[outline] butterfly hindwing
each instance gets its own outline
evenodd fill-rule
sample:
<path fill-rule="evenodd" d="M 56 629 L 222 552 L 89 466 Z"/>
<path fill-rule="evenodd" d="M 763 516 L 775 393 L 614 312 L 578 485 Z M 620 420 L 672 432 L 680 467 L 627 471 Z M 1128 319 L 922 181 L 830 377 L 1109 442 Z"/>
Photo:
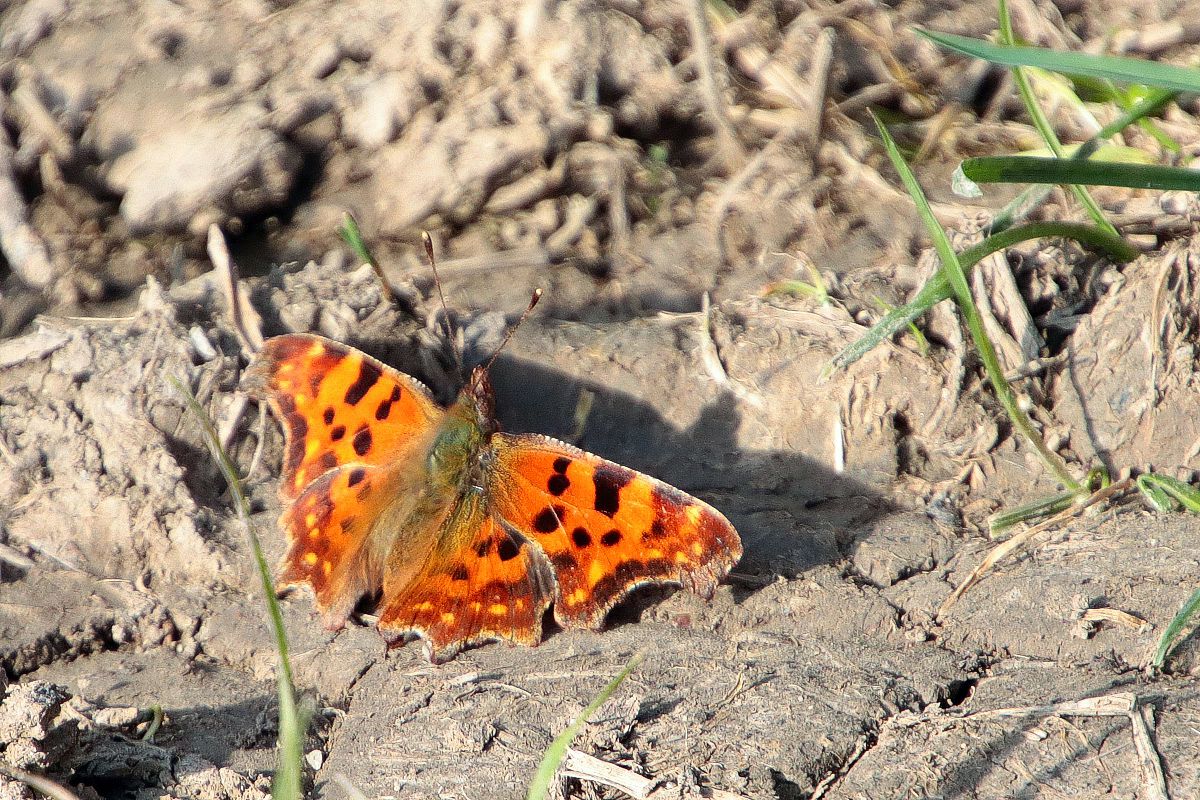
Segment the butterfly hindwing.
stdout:
<path fill-rule="evenodd" d="M 340 629 L 362 595 L 374 591 L 380 582 L 381 562 L 369 549 L 369 538 L 396 488 L 395 471 L 382 466 L 348 465 L 325 472 L 305 488 L 300 495 L 281 515 L 279 523 L 288 540 L 288 548 L 278 569 L 278 585 L 283 586 L 309 584 L 326 627 Z"/>
<path fill-rule="evenodd" d="M 493 510 L 545 553 L 556 575 L 555 617 L 565 627 L 600 628 L 608 611 L 631 590 L 644 583 L 675 582 L 708 597 L 741 556 L 742 548 L 736 531 L 720 513 L 706 503 L 653 478 L 544 436 L 497 434 L 492 438 L 492 454 L 485 481 Z"/>
<path fill-rule="evenodd" d="M 347 346 L 313 335 L 293 334 L 269 338 L 247 372 L 242 385 L 267 399 L 283 425 L 286 440 L 280 492 L 286 500 L 297 498 L 307 485 L 327 471 L 347 464 L 380 465 L 401 459 L 428 432 L 443 413 L 421 383 Z"/>
<path fill-rule="evenodd" d="M 542 618 L 553 597 L 553 580 L 542 561 L 532 554 L 528 543 L 508 532 L 501 521 L 487 513 L 483 499 L 469 493 L 440 526 L 435 545 L 413 579 L 389 597 L 386 592 L 381 602 L 379 628 L 392 644 L 400 643 L 411 633 L 426 639 L 432 659 L 439 663 L 452 657 L 466 645 L 499 639 L 535 646 L 541 639 Z"/>

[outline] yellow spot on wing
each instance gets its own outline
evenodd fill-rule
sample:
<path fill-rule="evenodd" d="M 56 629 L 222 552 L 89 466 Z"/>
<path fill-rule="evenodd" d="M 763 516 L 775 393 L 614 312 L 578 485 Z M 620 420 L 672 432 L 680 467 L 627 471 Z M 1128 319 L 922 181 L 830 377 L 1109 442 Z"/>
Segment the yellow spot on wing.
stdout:
<path fill-rule="evenodd" d="M 318 519 L 318 514 L 311 512 L 306 515 L 305 520 L 306 526 L 311 527 L 315 526 Z"/>
<path fill-rule="evenodd" d="M 490 613 L 494 615 L 499 616 L 506 614 L 508 610 L 504 604 L 498 603 L 490 605 L 489 609 Z"/>
<path fill-rule="evenodd" d="M 428 611 L 432 609 L 432 603 L 429 601 L 425 601 L 421 603 L 414 606 L 414 610 L 419 611 Z"/>
<path fill-rule="evenodd" d="M 321 535 L 320 529 L 314 526 L 308 530 L 308 535 L 310 539 L 319 539 Z"/>
<path fill-rule="evenodd" d="M 317 554 L 313 552 L 309 552 L 304 554 L 303 558 L 303 562 L 310 567 L 316 564 L 318 560 Z"/>
<path fill-rule="evenodd" d="M 676 562 L 681 564 L 685 564 L 690 563 L 690 560 L 686 554 L 681 551 L 676 553 L 675 558 Z"/>
<path fill-rule="evenodd" d="M 310 438 L 306 441 L 305 452 L 306 457 L 311 457 L 316 453 L 320 446 L 320 442 L 315 438 Z"/>
<path fill-rule="evenodd" d="M 702 555 L 703 551 L 703 547 L 700 542 L 693 542 L 691 549 L 693 553 L 698 556 Z"/>
<path fill-rule="evenodd" d="M 441 614 L 441 621 L 447 623 L 453 623 L 455 619 L 455 614 L 451 612 L 445 612 Z"/>
<path fill-rule="evenodd" d="M 586 591 L 582 588 L 576 590 L 568 599 L 568 604 L 575 605 L 582 603 L 586 599 L 587 595 Z"/>
<path fill-rule="evenodd" d="M 293 385 L 293 381 L 287 379 L 279 378 L 276 382 L 277 387 L 282 390 L 289 391 Z"/>
<path fill-rule="evenodd" d="M 597 559 L 589 565 L 588 574 L 588 581 L 590 585 L 595 586 L 605 575 L 605 570 L 603 565 Z"/>
<path fill-rule="evenodd" d="M 294 370 L 295 366 L 292 362 L 285 362 L 278 365 L 277 371 L 280 373 L 288 373 Z"/>
<path fill-rule="evenodd" d="M 692 526 L 697 526 L 703 514 L 703 509 L 697 505 L 689 505 L 686 509 L 685 513 L 688 521 Z"/>
<path fill-rule="evenodd" d="M 322 567 L 324 573 L 327 578 L 332 570 L 332 563 L 327 560 L 323 562 Z"/>
<path fill-rule="evenodd" d="M 314 357 L 320 356 L 325 350 L 324 346 L 318 342 L 314 342 L 307 353 L 311 356 Z"/>

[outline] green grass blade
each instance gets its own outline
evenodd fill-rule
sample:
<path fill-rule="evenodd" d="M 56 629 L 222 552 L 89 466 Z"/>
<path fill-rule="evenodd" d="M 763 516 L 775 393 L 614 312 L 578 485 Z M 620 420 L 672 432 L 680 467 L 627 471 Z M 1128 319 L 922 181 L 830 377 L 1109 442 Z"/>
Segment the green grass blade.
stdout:
<path fill-rule="evenodd" d="M 1144 189 L 1200 191 L 1200 171 L 1186 168 L 1104 161 L 1017 156 L 966 158 L 960 166 L 966 177 L 978 183 L 1007 183 L 1076 184 L 1115 186 Z"/>
<path fill-rule="evenodd" d="M 998 399 L 1016 428 L 1025 436 L 1047 468 L 1068 491 L 1081 492 L 1084 488 L 1071 474 L 1061 459 L 1047 448 L 1026 414 L 1020 407 L 1013 392 L 1004 375 L 993 345 L 988 338 L 965 277 L 965 273 L 944 231 L 937 222 L 922 190 L 886 128 L 876 117 L 875 121 L 890 159 L 901 178 L 931 236 L 942 265 L 940 271 L 946 274 L 991 383 Z"/>
<path fill-rule="evenodd" d="M 569 746 L 587 720 L 613 693 L 628 676 L 641 662 L 645 652 L 639 652 L 633 656 L 624 668 L 549 745 L 540 763 L 528 790 L 527 800 L 544 800 L 548 796 L 550 785 Z"/>
<path fill-rule="evenodd" d="M 1032 66 L 1070 75 L 1081 75 L 1112 80 L 1119 83 L 1139 83 L 1174 91 L 1200 92 L 1200 70 L 1184 67 L 1132 58 L 1061 51 L 1034 47 L 997 45 L 986 41 L 952 34 L 916 29 L 917 33 L 948 49 L 993 63 L 1010 67 Z"/>
<path fill-rule="evenodd" d="M 969 270 L 986 256 L 1023 241 L 1046 237 L 1061 237 L 1073 239 L 1103 251 L 1115 261 L 1123 263 L 1136 259 L 1137 252 L 1122 239 L 1093 226 L 1075 223 L 1041 222 L 1006 229 L 963 251 L 958 257 L 962 269 Z M 865 334 L 838 353 L 823 371 L 825 378 L 835 370 L 847 367 L 903 327 L 910 324 L 936 304 L 954 295 L 947 276 L 940 270 L 929 279 L 915 298 L 906 304 L 890 311 Z"/>
<path fill-rule="evenodd" d="M 363 263 L 369 264 L 375 273 L 380 284 L 382 294 L 387 302 L 393 302 L 395 298 L 390 286 L 378 262 L 370 251 L 367 245 L 355 218 L 348 212 L 343 215 L 343 224 L 339 231 L 343 239 L 355 254 L 356 258 Z"/>
<path fill-rule="evenodd" d="M 1043 112 L 1024 70 L 1015 66 L 1012 71 L 1018 90 L 1027 111 L 1044 141 L 1057 158 L 1064 158 L 1062 146 L 1049 121 Z M 1118 232 L 1104 216 L 1099 206 L 1082 186 L 1071 184 L 1069 189 L 1097 226 L 1105 229 L 1115 236 Z M 999 0 L 1000 37 L 1003 44 L 1011 46 L 1015 43 L 1006 0 Z"/>
<path fill-rule="evenodd" d="M 1073 492 L 1065 492 L 1046 497 L 1011 509 L 996 513 L 989 518 L 989 531 L 995 537 L 1012 527 L 1021 523 L 1052 516 L 1066 510 L 1076 501 L 1078 495 Z"/>
<path fill-rule="evenodd" d="M 235 466 L 221 445 L 215 425 L 207 413 L 184 383 L 170 376 L 169 381 L 184 400 L 188 408 L 200 423 L 204 438 L 230 489 L 235 510 L 247 533 L 260 579 L 279 658 L 277 685 L 279 708 L 279 763 L 272 784 L 272 796 L 277 800 L 298 800 L 302 797 L 303 759 L 304 738 L 310 713 L 298 707 L 286 633 L 271 574 L 257 532 L 250 517 L 250 506 Z"/>
<path fill-rule="evenodd" d="M 1173 91 L 1152 89 L 1135 106 L 1107 125 L 1093 137 L 1079 147 L 1072 158 L 1076 160 L 1086 159 L 1096 152 L 1102 143 L 1131 125 L 1159 111 L 1175 98 L 1177 93 Z M 990 227 L 991 232 L 999 232 L 1013 225 L 1019 216 L 1023 217 L 1040 205 L 1052 190 L 1052 185 L 1035 185 L 1029 187 L 997 214 Z"/>
<path fill-rule="evenodd" d="M 1154 494 L 1153 502 L 1162 510 L 1170 510 L 1176 502 L 1192 513 L 1200 513 L 1200 491 L 1186 482 L 1168 476 L 1146 473 L 1137 478 L 1137 487 L 1145 494 Z M 1171 498 L 1165 509 L 1161 507 L 1161 497 Z"/>
<path fill-rule="evenodd" d="M 1150 663 L 1151 668 L 1161 669 L 1165 663 L 1166 659 L 1175 646 L 1182 642 L 1180 635 L 1190 625 L 1191 621 L 1200 611 L 1200 589 L 1197 589 L 1183 605 L 1168 625 L 1159 641 Z"/>
<path fill-rule="evenodd" d="M 912 320 L 908 324 L 909 332 L 914 338 L 918 352 L 923 357 L 928 357 L 930 350 L 930 346 L 927 339 L 917 325 Z M 895 307 L 888 303 L 878 296 L 872 296 L 873 302 L 882 310 L 887 314 L 895 311 Z"/>

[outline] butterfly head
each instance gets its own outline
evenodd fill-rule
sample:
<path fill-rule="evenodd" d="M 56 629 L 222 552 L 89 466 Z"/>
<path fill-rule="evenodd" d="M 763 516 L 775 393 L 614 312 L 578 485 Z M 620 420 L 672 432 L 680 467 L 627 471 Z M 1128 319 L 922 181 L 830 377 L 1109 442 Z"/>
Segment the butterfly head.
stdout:
<path fill-rule="evenodd" d="M 494 392 L 487 367 L 478 366 L 473 369 L 468 381 L 462 390 L 456 405 L 463 409 L 470 418 L 488 435 L 497 431 L 499 426 L 495 423 L 494 402 Z"/>

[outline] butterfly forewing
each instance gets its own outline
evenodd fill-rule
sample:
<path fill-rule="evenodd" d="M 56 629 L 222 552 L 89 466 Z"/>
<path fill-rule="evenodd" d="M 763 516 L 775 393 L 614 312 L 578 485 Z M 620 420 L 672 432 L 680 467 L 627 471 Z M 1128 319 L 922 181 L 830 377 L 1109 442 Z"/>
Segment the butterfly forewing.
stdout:
<path fill-rule="evenodd" d="M 285 335 L 268 340 L 247 373 L 242 385 L 267 398 L 283 425 L 286 440 L 280 492 L 287 499 L 297 498 L 305 486 L 327 471 L 348 464 L 378 465 L 397 462 L 413 449 L 443 413 L 421 383 L 352 348 L 312 335 Z"/>
<path fill-rule="evenodd" d="M 600 628 L 607 612 L 630 590 L 645 583 L 672 581 L 708 597 L 742 554 L 740 539 L 731 524 L 708 504 L 652 478 L 544 436 L 498 434 L 492 438 L 493 449 L 485 480 L 493 510 L 546 554 L 556 574 L 555 617 L 565 627 Z"/>

